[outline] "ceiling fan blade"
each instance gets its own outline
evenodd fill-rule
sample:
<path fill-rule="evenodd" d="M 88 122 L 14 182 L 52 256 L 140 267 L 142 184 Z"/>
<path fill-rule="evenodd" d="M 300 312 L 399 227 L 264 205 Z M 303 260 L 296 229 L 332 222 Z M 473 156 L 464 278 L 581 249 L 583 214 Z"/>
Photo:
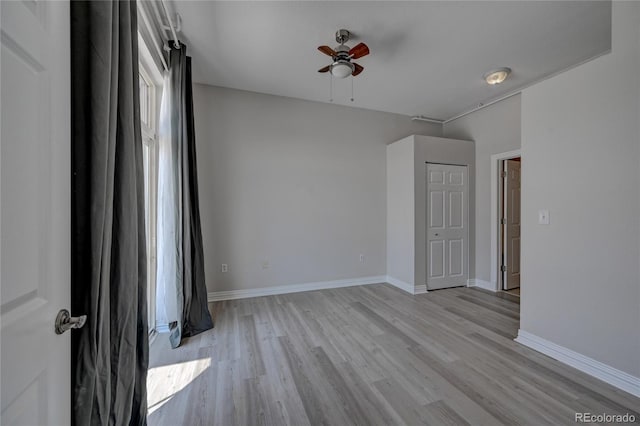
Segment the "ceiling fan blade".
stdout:
<path fill-rule="evenodd" d="M 329 56 L 334 57 L 338 54 L 333 50 L 333 49 L 328 46 L 319 46 L 318 49 L 321 52 Z"/>
<path fill-rule="evenodd" d="M 359 44 L 355 46 L 349 50 L 349 55 L 350 55 L 355 59 L 357 59 L 367 55 L 370 53 L 369 49 L 367 45 L 363 43 L 359 43 Z"/>
<path fill-rule="evenodd" d="M 363 67 L 356 63 L 353 63 L 354 67 L 354 71 L 352 72 L 352 76 L 354 76 L 354 77 L 360 74 L 364 69 Z"/>
<path fill-rule="evenodd" d="M 326 73 L 327 72 L 331 69 L 331 65 L 327 65 L 329 66 L 326 66 L 318 70 L 318 72 L 322 73 Z"/>

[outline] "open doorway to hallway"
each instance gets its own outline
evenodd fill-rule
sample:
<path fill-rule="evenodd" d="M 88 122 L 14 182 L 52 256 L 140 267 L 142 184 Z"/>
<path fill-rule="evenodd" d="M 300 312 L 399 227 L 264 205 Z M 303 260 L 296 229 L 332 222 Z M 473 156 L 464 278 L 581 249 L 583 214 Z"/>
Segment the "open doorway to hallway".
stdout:
<path fill-rule="evenodd" d="M 519 297 L 520 293 L 520 256 L 521 236 L 520 232 L 521 220 L 521 158 L 519 155 L 514 157 L 500 160 L 499 165 L 499 210 L 500 214 L 499 225 L 499 262 L 498 269 L 499 289 Z"/>

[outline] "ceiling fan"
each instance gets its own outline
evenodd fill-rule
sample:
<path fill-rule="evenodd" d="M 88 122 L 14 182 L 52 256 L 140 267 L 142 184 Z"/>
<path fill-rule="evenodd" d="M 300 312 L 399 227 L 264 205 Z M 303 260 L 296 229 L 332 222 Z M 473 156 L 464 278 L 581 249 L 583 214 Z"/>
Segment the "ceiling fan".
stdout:
<path fill-rule="evenodd" d="M 333 63 L 318 70 L 321 73 L 331 72 L 332 75 L 339 78 L 346 78 L 348 75 L 357 76 L 365 69 L 358 64 L 350 61 L 353 59 L 357 59 L 367 55 L 370 53 L 368 46 L 364 43 L 360 43 L 352 48 L 350 48 L 344 44 L 348 41 L 351 35 L 350 31 L 343 29 L 336 31 L 336 41 L 340 44 L 334 49 L 328 46 L 319 46 L 317 50 L 329 56 L 333 59 Z"/>

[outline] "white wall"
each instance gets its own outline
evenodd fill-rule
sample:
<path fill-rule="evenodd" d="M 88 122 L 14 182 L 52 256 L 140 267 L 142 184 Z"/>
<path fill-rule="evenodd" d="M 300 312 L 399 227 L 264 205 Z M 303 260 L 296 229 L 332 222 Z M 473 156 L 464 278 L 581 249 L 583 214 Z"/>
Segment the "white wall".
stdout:
<path fill-rule="evenodd" d="M 414 135 L 387 145 L 387 271 L 391 283 L 411 292 L 425 292 L 426 286 L 426 162 L 462 165 L 467 166 L 470 183 L 469 204 L 469 230 L 470 258 L 473 252 L 473 198 L 474 150 L 472 141 L 449 139 L 427 136 Z"/>
<path fill-rule="evenodd" d="M 200 197 L 207 284 L 209 291 L 236 290 L 385 275 L 386 271 L 386 144 L 411 134 L 441 135 L 441 126 L 411 121 L 409 117 L 360 109 L 195 84 L 194 99 Z M 220 263 L 229 264 L 229 273 L 220 273 Z M 269 261 L 269 269 L 263 269 L 262 264 Z M 359 255 L 364 253 L 365 261 L 360 263 Z"/>
<path fill-rule="evenodd" d="M 527 89 L 522 93 L 522 279 L 521 329 L 640 378 L 640 199 L 640 3 L 613 2 L 613 33 L 611 53 Z M 550 226 L 537 225 L 537 209 L 549 209 Z"/>
<path fill-rule="evenodd" d="M 387 267 L 386 274 L 393 279 L 398 280 L 412 287 L 415 283 L 415 211 L 414 141 L 414 137 L 410 136 L 387 146 Z"/>
<path fill-rule="evenodd" d="M 491 186 L 498 183 L 491 180 L 491 155 L 521 149 L 521 104 L 520 95 L 516 95 L 502 101 L 445 124 L 443 128 L 444 137 L 451 138 L 473 140 L 475 144 L 475 253 L 471 270 L 472 277 L 487 282 L 491 282 L 491 268 L 497 267 L 491 264 Z"/>

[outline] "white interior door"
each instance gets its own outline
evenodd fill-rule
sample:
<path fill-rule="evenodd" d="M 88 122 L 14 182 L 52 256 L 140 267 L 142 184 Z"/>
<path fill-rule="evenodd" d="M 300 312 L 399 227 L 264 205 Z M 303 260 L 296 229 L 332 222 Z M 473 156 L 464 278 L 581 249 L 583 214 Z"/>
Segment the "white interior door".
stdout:
<path fill-rule="evenodd" d="M 468 277 L 468 179 L 466 166 L 460 166 L 437 164 L 427 164 L 427 286 L 429 290 L 466 285 Z"/>
<path fill-rule="evenodd" d="M 59 335 L 54 334 L 54 322 L 58 310 L 69 307 L 70 297 L 70 73 L 69 2 L 27 1 L 3 2 L 1 6 L 1 93 L 0 192 L 1 246 L 0 250 L 1 342 L 1 424 L 8 425 L 70 424 L 70 333 Z"/>
<path fill-rule="evenodd" d="M 505 160 L 505 165 L 504 169 L 506 173 L 504 187 L 504 216 L 505 220 L 504 237 L 504 276 L 503 281 L 505 290 L 508 290 L 520 287 L 520 234 L 521 200 L 521 162 L 514 160 Z"/>

